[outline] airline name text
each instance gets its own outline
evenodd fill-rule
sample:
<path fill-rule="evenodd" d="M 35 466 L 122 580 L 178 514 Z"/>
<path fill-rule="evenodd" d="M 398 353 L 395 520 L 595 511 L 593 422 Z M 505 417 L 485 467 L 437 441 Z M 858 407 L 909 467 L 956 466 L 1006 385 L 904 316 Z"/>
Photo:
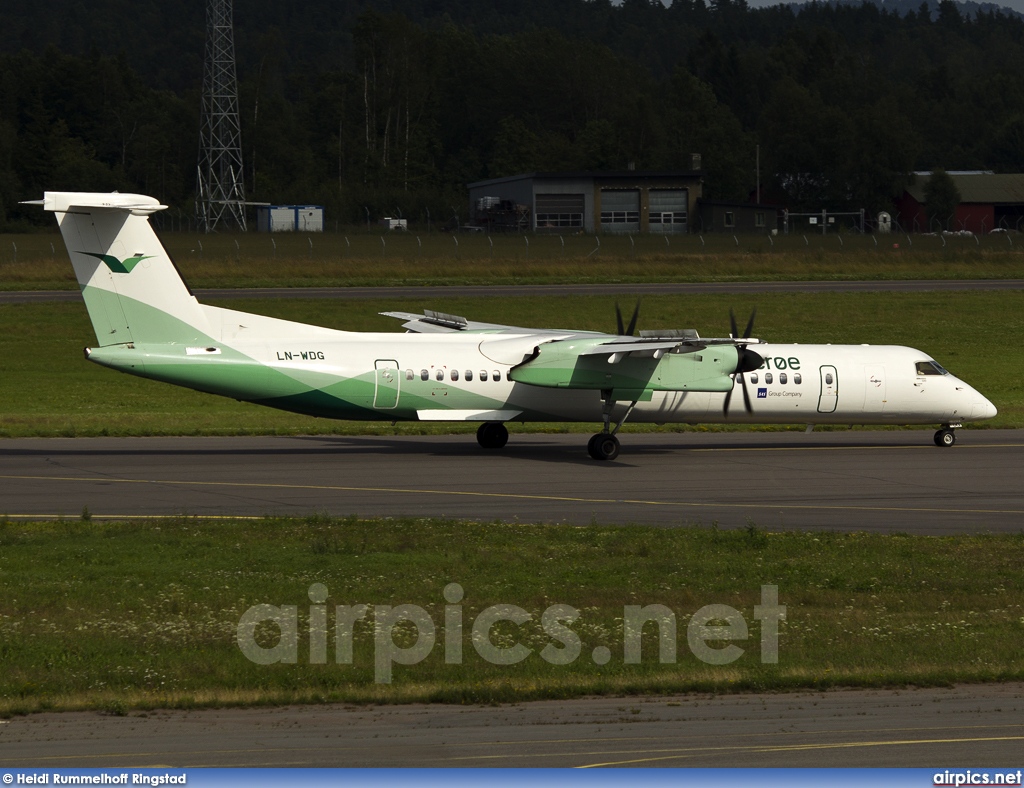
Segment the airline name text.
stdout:
<path fill-rule="evenodd" d="M 800 360 L 795 357 L 764 357 L 764 363 L 759 369 L 776 370 L 800 370 L 801 366 Z"/>

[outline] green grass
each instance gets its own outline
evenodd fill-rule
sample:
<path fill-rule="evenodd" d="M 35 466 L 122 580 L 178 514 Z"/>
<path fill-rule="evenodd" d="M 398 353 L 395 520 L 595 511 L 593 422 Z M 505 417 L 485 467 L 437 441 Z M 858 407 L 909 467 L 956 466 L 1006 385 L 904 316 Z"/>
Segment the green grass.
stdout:
<path fill-rule="evenodd" d="M 28 524 L 0 521 L 0 714 L 91 708 L 123 713 L 132 708 L 302 702 L 487 702 L 613 694 L 950 684 L 957 681 L 1024 680 L 1024 587 L 1019 564 L 1024 535 L 922 536 L 826 533 L 766 533 L 755 526 L 728 532 L 713 527 L 573 527 L 424 520 L 365 520 L 312 518 L 245 521 L 175 518 L 158 521 L 101 523 L 88 520 Z M 424 662 L 395 666 L 391 686 L 375 683 L 372 622 L 356 624 L 352 664 L 336 664 L 332 634 L 325 665 L 310 664 L 308 643 L 309 587 L 316 582 L 326 585 L 332 630 L 334 605 L 420 605 L 437 625 L 437 642 Z M 257 665 L 244 658 L 234 640 L 241 613 L 258 603 L 298 606 L 300 637 L 296 664 Z M 750 626 L 742 657 L 727 665 L 708 665 L 692 656 L 685 633 L 691 615 L 708 603 L 736 608 Z M 674 664 L 659 664 L 653 623 L 644 630 L 642 663 L 623 664 L 624 605 L 666 605 L 677 616 L 678 654 Z M 518 665 L 495 666 L 480 658 L 468 638 L 477 613 L 498 603 L 521 606 L 534 617 L 520 627 L 502 623 L 491 638 L 501 647 L 519 642 L 534 651 Z M 568 665 L 549 665 L 538 653 L 552 639 L 538 624 L 539 613 L 557 602 L 579 609 L 581 617 L 569 627 L 581 638 L 582 655 Z M 777 665 L 760 663 L 760 625 L 753 615 L 764 585 L 776 585 L 788 619 L 782 623 Z M 454 581 L 463 587 L 463 662 L 445 665 L 443 588 Z M 590 656 L 598 645 L 610 650 L 609 664 L 597 666 Z M 394 642 L 411 646 L 412 632 L 398 628 Z M 272 646 L 277 632 L 270 626 L 260 642 Z"/>
<path fill-rule="evenodd" d="M 1015 234 L 967 238 L 924 236 L 792 235 L 787 237 L 713 235 L 659 236 L 595 236 L 510 235 L 380 234 L 361 231 L 351 233 L 210 235 L 179 233 L 160 234 L 166 247 L 193 287 L 323 286 L 425 284 L 781 280 L 1024 278 L 1024 237 Z M 54 233 L 0 236 L 0 289 L 76 289 L 75 280 L 60 236 Z"/>
<path fill-rule="evenodd" d="M 116 373 L 83 360 L 82 347 L 96 341 L 83 304 L 5 305 L 0 314 L 0 437 L 113 435 L 370 433 L 449 432 L 467 429 L 458 425 L 339 422 L 298 416 Z M 933 355 L 948 369 L 977 387 L 999 407 L 999 417 L 981 426 L 1024 427 L 1024 392 L 1015 340 L 1024 330 L 1024 293 L 971 291 L 952 293 L 855 293 L 671 296 L 644 297 L 640 328 L 694 327 L 706 335 L 727 335 L 730 305 L 743 318 L 756 303 L 759 308 L 756 335 L 768 341 L 897 344 L 913 346 Z M 610 330 L 614 327 L 614 297 L 542 297 L 526 299 L 492 298 L 339 302 L 319 300 L 262 300 L 229 302 L 232 308 L 349 330 L 400 330 L 399 322 L 376 314 L 386 309 L 415 310 L 434 308 L 492 322 Z M 529 425 L 528 430 L 592 430 L 593 425 Z M 631 430 L 656 429 L 652 427 L 626 427 Z"/>

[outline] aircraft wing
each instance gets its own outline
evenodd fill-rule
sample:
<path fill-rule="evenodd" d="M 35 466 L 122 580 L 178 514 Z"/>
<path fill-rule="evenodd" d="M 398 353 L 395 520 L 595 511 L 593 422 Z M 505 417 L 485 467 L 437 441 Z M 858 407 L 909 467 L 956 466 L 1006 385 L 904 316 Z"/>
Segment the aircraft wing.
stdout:
<path fill-rule="evenodd" d="M 628 356 L 661 358 L 667 351 L 686 352 L 695 352 L 707 346 L 694 329 L 667 331 L 642 331 L 640 337 L 626 336 L 616 337 L 608 341 L 592 345 L 580 351 L 580 356 L 601 355 L 610 356 L 609 363 L 615 363 Z"/>
<path fill-rule="evenodd" d="M 382 315 L 404 320 L 403 327 L 414 333 L 441 333 L 512 334 L 536 337 L 543 343 L 601 339 L 597 342 L 588 342 L 583 345 L 574 344 L 575 356 L 609 356 L 608 363 L 616 363 L 629 356 L 636 358 L 651 357 L 658 360 L 667 352 L 694 353 L 713 345 L 757 344 L 759 339 L 701 338 L 696 330 L 688 329 L 641 331 L 639 337 L 610 335 L 592 331 L 545 329 L 473 321 L 461 316 L 425 309 L 422 314 L 397 311 L 381 312 Z"/>
<path fill-rule="evenodd" d="M 694 329 L 684 329 L 665 331 L 642 331 L 640 337 L 627 336 L 614 338 L 609 341 L 594 345 L 580 351 L 580 356 L 593 355 L 610 355 L 609 363 L 616 363 L 626 356 L 641 357 L 649 356 L 659 360 L 666 352 L 672 351 L 679 353 L 696 353 L 710 346 L 721 345 L 757 344 L 760 340 L 754 339 L 738 340 L 734 338 L 701 338 Z"/>
<path fill-rule="evenodd" d="M 471 321 L 464 317 L 431 310 L 424 310 L 423 314 L 396 311 L 382 312 L 381 315 L 404 320 L 403 327 L 414 333 L 453 333 L 458 332 L 488 334 L 501 334 L 556 335 L 560 337 L 581 335 L 586 336 L 601 335 L 597 332 L 572 330 L 542 329 L 476 321 Z"/>

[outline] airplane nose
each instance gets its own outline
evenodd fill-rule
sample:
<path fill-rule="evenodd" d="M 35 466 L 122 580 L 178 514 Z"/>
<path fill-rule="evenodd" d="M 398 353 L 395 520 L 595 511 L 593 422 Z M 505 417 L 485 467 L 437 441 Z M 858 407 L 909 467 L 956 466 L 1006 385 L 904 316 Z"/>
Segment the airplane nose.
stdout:
<path fill-rule="evenodd" d="M 997 416 L 997 409 L 992 402 L 982 396 L 980 401 L 976 401 L 973 405 L 972 410 L 972 419 L 989 419 Z"/>

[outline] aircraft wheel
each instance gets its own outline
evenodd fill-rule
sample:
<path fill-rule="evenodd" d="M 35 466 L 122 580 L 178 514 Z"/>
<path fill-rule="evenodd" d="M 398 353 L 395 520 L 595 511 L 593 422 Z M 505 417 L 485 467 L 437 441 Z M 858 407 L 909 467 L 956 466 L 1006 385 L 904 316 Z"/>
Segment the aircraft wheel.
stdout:
<path fill-rule="evenodd" d="M 477 436 L 478 443 L 481 447 L 487 449 L 499 449 L 504 447 L 507 443 L 509 435 L 507 428 L 500 422 L 485 422 L 478 427 Z"/>
<path fill-rule="evenodd" d="M 934 436 L 934 441 L 937 446 L 944 447 L 950 447 L 954 445 L 956 441 L 955 431 L 951 429 L 939 429 Z"/>
<path fill-rule="evenodd" d="M 593 459 L 600 460 L 613 460 L 619 455 L 620 445 L 618 440 L 614 435 L 603 433 L 598 433 L 591 437 L 588 443 L 588 452 Z"/>

